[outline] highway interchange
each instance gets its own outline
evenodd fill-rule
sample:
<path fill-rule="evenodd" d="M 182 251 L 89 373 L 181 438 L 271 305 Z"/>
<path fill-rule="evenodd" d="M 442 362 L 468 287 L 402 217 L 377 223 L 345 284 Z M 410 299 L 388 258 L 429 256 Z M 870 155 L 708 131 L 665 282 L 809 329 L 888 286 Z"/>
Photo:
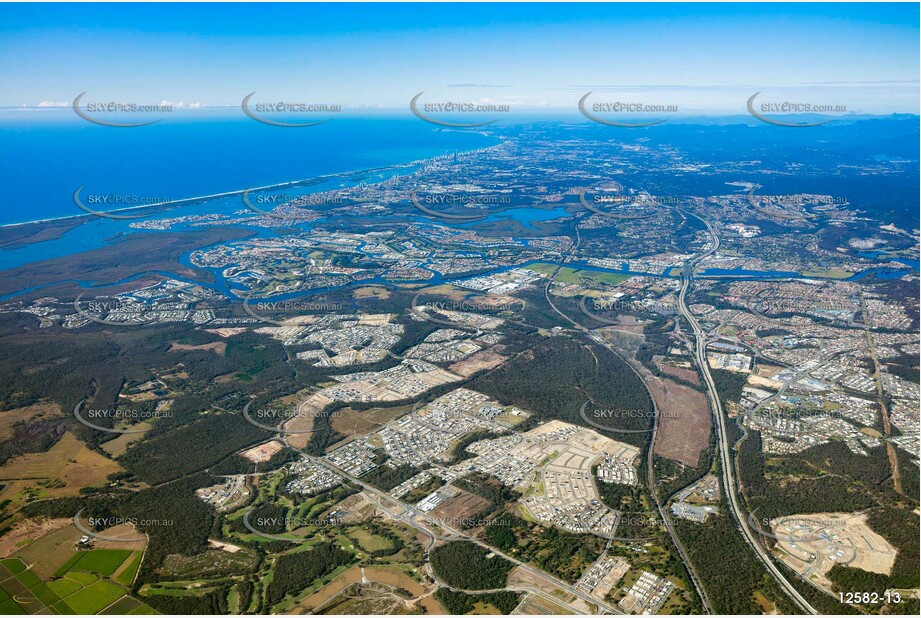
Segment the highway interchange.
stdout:
<path fill-rule="evenodd" d="M 706 226 L 711 238 L 706 250 L 690 258 L 682 269 L 678 310 L 692 328 L 695 339 L 695 357 L 705 381 L 717 432 L 724 489 L 739 531 L 777 583 L 802 611 L 812 614 L 818 613 L 785 577 L 748 525 L 736 488 L 732 456 L 723 408 L 706 359 L 707 336 L 687 306 L 686 300 L 693 281 L 695 266 L 719 249 L 720 237 L 710 222 L 694 214 L 682 211 L 687 216 L 697 218 Z M 530 574 L 610 614 L 624 614 L 622 610 L 598 599 L 544 572 L 500 551 L 471 535 L 439 520 L 436 525 L 451 535 L 446 537 L 435 533 L 418 519 L 432 520 L 414 507 L 347 473 L 323 458 L 308 456 L 310 460 L 330 470 L 362 488 L 378 507 L 392 518 L 406 523 L 424 534 L 430 540 L 425 552 L 426 570 L 435 582 L 442 586 L 449 587 L 435 575 L 428 560 L 429 552 L 438 541 L 467 540 L 511 562 Z M 706 612 L 713 613 L 705 590 L 662 502 L 653 489 L 653 496 L 665 527 L 689 573 Z M 601 336 L 573 320 L 553 304 L 549 291 L 557 274 L 580 244 L 581 239 L 578 224 L 576 230 L 576 241 L 562 258 L 557 269 L 551 276 L 544 290 L 546 299 L 553 310 L 596 343 L 600 344 L 626 362 L 618 351 Z M 652 448 L 648 448 L 647 472 L 650 489 L 655 487 L 652 461 Z M 544 591 L 528 587 L 506 588 L 527 592 L 548 598 Z M 403 508 L 402 514 L 394 514 L 386 506 L 386 501 Z M 303 452 L 288 443 L 285 435 L 281 434 L 282 443 L 304 456 Z M 653 440 L 658 422 L 653 425 Z M 627 361 L 628 366 L 636 373 L 636 369 Z M 569 606 L 575 613 L 583 613 Z"/>
<path fill-rule="evenodd" d="M 734 478 L 734 469 L 725 416 L 720 398 L 706 359 L 707 338 L 697 319 L 688 309 L 686 299 L 694 277 L 694 270 L 697 264 L 717 251 L 720 245 L 720 237 L 709 221 L 691 213 L 684 213 L 703 222 L 712 238 L 706 251 L 689 259 L 682 272 L 678 306 L 679 313 L 685 318 L 692 328 L 695 339 L 695 355 L 706 385 L 711 407 L 716 423 L 720 460 L 724 489 L 738 529 L 777 583 L 801 610 L 810 614 L 818 613 L 786 578 L 772 560 L 768 552 L 755 536 L 750 528 L 738 495 Z"/>

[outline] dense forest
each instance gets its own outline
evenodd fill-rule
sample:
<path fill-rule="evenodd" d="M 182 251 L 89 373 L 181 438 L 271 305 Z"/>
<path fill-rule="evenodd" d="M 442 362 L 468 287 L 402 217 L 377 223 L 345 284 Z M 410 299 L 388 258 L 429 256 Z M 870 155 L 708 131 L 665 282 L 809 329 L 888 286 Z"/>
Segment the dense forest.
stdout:
<path fill-rule="evenodd" d="M 751 550 L 739 534 L 728 515 L 722 514 L 709 517 L 705 524 L 695 524 L 680 519 L 675 522 L 677 530 L 698 573 L 715 612 L 721 614 L 759 614 L 764 613 L 753 596 L 757 590 L 776 604 L 781 613 L 796 614 L 796 607 L 789 602 L 758 561 Z"/>
<path fill-rule="evenodd" d="M 490 555 L 489 551 L 471 542 L 455 541 L 435 548 L 430 555 L 431 563 L 438 577 L 450 586 L 468 590 L 490 590 L 504 587 L 508 573 L 515 565 L 498 555 Z"/>
<path fill-rule="evenodd" d="M 521 598 L 521 594 L 513 591 L 506 591 L 478 594 L 471 594 L 441 587 L 437 590 L 434 596 L 447 613 L 457 615 L 467 614 L 474 610 L 477 604 L 491 605 L 501 614 L 509 615 L 516 608 Z"/>
<path fill-rule="evenodd" d="M 328 542 L 323 542 L 307 550 L 279 555 L 276 560 L 271 581 L 267 586 L 265 592 L 265 601 L 268 608 L 282 601 L 286 596 L 298 593 L 316 580 L 330 573 L 337 568 L 348 564 L 354 559 L 354 555 L 341 549 L 338 545 Z"/>
<path fill-rule="evenodd" d="M 724 408 L 729 408 L 729 402 L 738 402 L 741 397 L 743 387 L 745 386 L 748 379 L 748 374 L 726 370 L 716 369 L 711 369 L 711 375 Z"/>
<path fill-rule="evenodd" d="M 151 595 L 143 597 L 144 602 L 163 614 L 171 615 L 209 615 L 228 614 L 228 609 L 226 599 L 229 586 L 221 586 L 215 589 L 195 595 L 179 595 L 161 594 Z"/>
<path fill-rule="evenodd" d="M 593 419 L 597 423 L 619 429 L 648 429 L 652 419 L 652 404 L 643 383 L 623 361 L 602 346 L 589 346 L 568 338 L 557 337 L 539 342 L 535 347 L 471 383 L 470 388 L 486 394 L 507 405 L 518 405 L 532 413 L 531 424 L 541 420 L 557 419 L 583 426 L 590 426 L 580 414 L 581 407 L 588 401 L 604 408 L 642 411 L 638 413 Z M 647 437 L 644 433 L 616 433 L 618 440 L 642 445 Z"/>
<path fill-rule="evenodd" d="M 221 413 L 211 413 L 192 423 L 145 440 L 132 447 L 118 461 L 139 479 L 149 484 L 158 484 L 200 471 L 229 457 L 242 448 L 269 437 L 267 432 L 246 421 L 241 414 Z"/>

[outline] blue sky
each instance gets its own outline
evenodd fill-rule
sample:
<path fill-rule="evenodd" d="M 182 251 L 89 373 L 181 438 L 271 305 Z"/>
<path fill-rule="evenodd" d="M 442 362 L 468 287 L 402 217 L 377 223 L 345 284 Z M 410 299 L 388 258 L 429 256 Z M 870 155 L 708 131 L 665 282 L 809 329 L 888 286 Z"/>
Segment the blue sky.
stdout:
<path fill-rule="evenodd" d="M 919 112 L 919 8 L 917 4 L 733 4 L 504 4 L 302 5 L 280 4 L 122 4 L 0 5 L 0 107 L 69 103 L 84 90 L 94 99 L 154 103 L 165 101 L 212 106 L 236 105 L 252 90 L 269 100 L 335 103 L 348 107 L 405 108 L 411 97 L 422 90 L 434 101 L 492 101 L 520 109 L 543 108 L 573 109 L 578 98 L 592 89 L 600 100 L 634 100 L 646 103 L 677 103 L 686 113 L 744 113 L 744 100 L 760 89 L 777 100 L 790 99 L 847 105 L 849 111 L 870 113 Z"/>

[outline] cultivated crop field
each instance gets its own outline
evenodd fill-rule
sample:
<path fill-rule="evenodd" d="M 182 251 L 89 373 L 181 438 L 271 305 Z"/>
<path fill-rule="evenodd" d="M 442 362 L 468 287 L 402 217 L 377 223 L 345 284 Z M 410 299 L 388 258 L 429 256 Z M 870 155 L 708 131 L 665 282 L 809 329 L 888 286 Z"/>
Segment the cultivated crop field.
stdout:
<path fill-rule="evenodd" d="M 103 612 L 118 614 L 155 614 L 151 608 L 128 595 L 126 589 L 107 579 L 103 579 L 92 573 L 76 570 L 82 562 L 88 568 L 114 572 L 131 555 L 132 551 L 102 550 L 92 550 L 77 553 L 59 569 L 60 574 L 47 581 L 38 575 L 19 558 L 11 558 L 0 561 L 0 614 L 8 615 L 25 614 L 74 614 L 91 615 Z"/>

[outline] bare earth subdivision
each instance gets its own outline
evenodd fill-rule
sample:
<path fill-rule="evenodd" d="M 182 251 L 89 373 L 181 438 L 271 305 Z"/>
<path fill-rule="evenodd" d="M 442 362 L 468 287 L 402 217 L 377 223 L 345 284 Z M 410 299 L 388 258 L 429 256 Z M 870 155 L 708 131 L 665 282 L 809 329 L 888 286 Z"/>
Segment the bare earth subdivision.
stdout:
<path fill-rule="evenodd" d="M 597 122 L 559 124 L 537 118 L 433 133 L 438 139 L 483 141 L 395 165 L 307 179 L 238 193 L 148 210 L 132 220 L 96 217 L 36 230 L 41 259 L 8 265 L 0 285 L 0 612 L 12 614 L 301 614 L 696 615 L 917 614 L 919 445 L 917 221 L 904 213 L 917 180 L 917 124 L 898 115 L 870 120 L 856 115 L 846 123 L 822 125 L 820 147 L 807 129 L 775 133 L 743 123 L 665 124 L 623 131 Z M 28 245 L 26 231 L 0 227 L 0 247 Z"/>

